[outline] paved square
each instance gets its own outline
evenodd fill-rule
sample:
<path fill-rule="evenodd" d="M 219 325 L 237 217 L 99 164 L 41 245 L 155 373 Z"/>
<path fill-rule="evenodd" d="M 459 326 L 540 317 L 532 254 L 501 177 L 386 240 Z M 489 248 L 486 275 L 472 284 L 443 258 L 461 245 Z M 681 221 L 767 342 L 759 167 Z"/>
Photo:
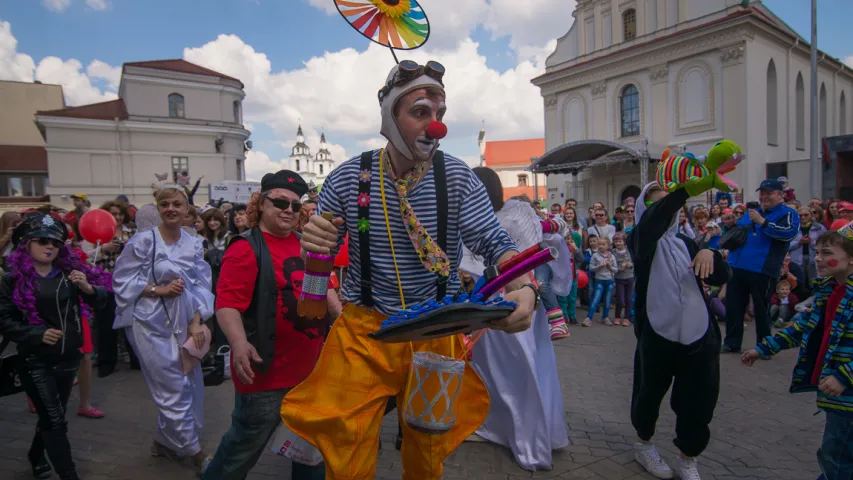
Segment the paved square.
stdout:
<path fill-rule="evenodd" d="M 635 439 L 629 416 L 634 340 L 632 328 L 595 325 L 591 328 L 571 328 L 572 337 L 555 343 L 571 445 L 554 453 L 553 470 L 532 474 L 517 467 L 507 449 L 486 443 L 465 443 L 445 463 L 445 478 L 501 479 L 544 478 L 575 479 L 650 479 L 632 459 L 631 444 Z M 810 480 L 820 475 L 814 456 L 823 431 L 823 415 L 816 415 L 814 394 L 789 395 L 787 390 L 796 352 L 787 350 L 770 361 L 760 361 L 751 369 L 741 366 L 737 355 L 722 356 L 722 391 L 712 428 L 712 441 L 699 462 L 703 480 L 770 479 Z M 93 402 L 108 414 L 103 420 L 93 420 L 76 417 L 77 398 L 76 388 L 69 405 L 69 436 L 83 480 L 125 479 L 132 480 L 195 478 L 188 462 L 180 465 L 148 455 L 156 411 L 140 373 L 124 369 L 106 379 L 95 379 Z M 26 457 L 36 418 L 28 412 L 24 395 L 0 398 L 0 480 L 32 479 Z M 206 424 L 203 446 L 212 454 L 230 423 L 230 413 L 233 406 L 233 389 L 230 383 L 206 389 Z M 401 475 L 400 457 L 393 445 L 396 428 L 396 415 L 387 416 L 383 428 L 383 448 L 378 457 L 377 479 L 399 479 Z M 289 478 L 289 461 L 266 452 L 248 478 L 255 480 Z M 666 401 L 663 407 L 656 441 L 666 460 L 674 461 L 678 452 L 672 444 L 674 418 Z M 748 333 L 746 346 L 755 339 Z"/>

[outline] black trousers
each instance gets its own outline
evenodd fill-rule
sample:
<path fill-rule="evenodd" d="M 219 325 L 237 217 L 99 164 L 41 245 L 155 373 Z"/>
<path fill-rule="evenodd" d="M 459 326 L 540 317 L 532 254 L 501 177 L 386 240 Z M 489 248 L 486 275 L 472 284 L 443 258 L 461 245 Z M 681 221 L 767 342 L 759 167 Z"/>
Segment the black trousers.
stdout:
<path fill-rule="evenodd" d="M 733 268 L 731 278 L 727 284 L 725 304 L 726 308 L 726 335 L 723 344 L 738 352 L 742 346 L 744 331 L 743 321 L 751 297 L 752 298 L 755 316 L 754 322 L 758 341 L 771 334 L 771 325 L 769 313 L 769 298 L 775 290 L 775 282 L 773 277 L 740 269 Z"/>
<path fill-rule="evenodd" d="M 712 419 L 719 393 L 720 363 L 720 328 L 712 321 L 704 338 L 690 345 L 676 344 L 661 337 L 646 324 L 638 336 L 634 362 L 634 376 L 631 409 L 631 421 L 641 440 L 648 441 L 653 437 L 660 410 L 661 403 L 672 383 L 670 406 L 676 415 L 676 437 L 673 442 L 685 456 L 692 457 L 700 455 L 707 446 L 710 439 L 709 425 Z"/>
<path fill-rule="evenodd" d="M 104 377 L 110 374 L 115 370 L 118 360 L 118 346 L 119 332 L 113 329 L 113 325 L 115 317 L 116 302 L 114 294 L 109 293 L 106 305 L 102 308 L 94 312 L 95 318 L 97 340 L 98 366 L 98 376 Z M 129 342 L 124 338 L 125 346 L 131 358 L 131 367 L 139 370 L 139 362 Z"/>
<path fill-rule="evenodd" d="M 25 391 L 35 406 L 38 417 L 37 428 L 28 455 L 31 465 L 44 464 L 45 452 L 61 480 L 77 480 L 78 477 L 71 453 L 71 447 L 67 435 L 66 407 L 80 360 L 79 356 L 55 358 L 47 358 L 34 355 L 27 355 L 19 367 L 19 374 Z"/>

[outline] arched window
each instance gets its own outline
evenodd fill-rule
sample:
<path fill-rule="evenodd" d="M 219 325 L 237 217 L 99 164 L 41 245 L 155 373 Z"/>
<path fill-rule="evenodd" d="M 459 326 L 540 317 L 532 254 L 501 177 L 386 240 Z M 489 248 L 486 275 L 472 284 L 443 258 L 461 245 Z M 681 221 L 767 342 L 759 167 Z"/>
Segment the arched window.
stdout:
<path fill-rule="evenodd" d="M 627 137 L 636 136 L 640 135 L 640 115 L 639 92 L 636 86 L 629 84 L 624 87 L 621 92 L 619 101 L 621 120 L 621 137 Z"/>
<path fill-rule="evenodd" d="M 795 127 L 796 149 L 803 150 L 805 149 L 805 94 L 802 74 L 798 72 L 796 83 Z"/>
<path fill-rule="evenodd" d="M 300 168 L 300 161 L 301 160 L 297 159 L 295 161 L 295 168 L 298 173 L 301 169 Z"/>
<path fill-rule="evenodd" d="M 518 178 L 518 186 L 520 187 L 524 187 L 528 186 L 528 176 L 525 174 L 519 174 L 517 178 Z"/>
<path fill-rule="evenodd" d="M 238 124 L 242 124 L 241 107 L 240 102 L 238 101 L 234 101 L 233 104 L 233 108 L 234 122 Z"/>
<path fill-rule="evenodd" d="M 324 168 L 323 164 L 319 164 L 319 174 L 322 175 L 324 174 Z"/>
<path fill-rule="evenodd" d="M 623 41 L 633 40 L 636 36 L 636 11 L 633 9 L 627 9 L 622 13 L 623 27 Z"/>
<path fill-rule="evenodd" d="M 169 107 L 169 116 L 175 118 L 185 118 L 184 98 L 182 95 L 175 93 L 168 95 Z"/>
<path fill-rule="evenodd" d="M 846 121 L 847 123 L 846 105 L 846 101 L 845 94 L 842 90 L 840 97 L 839 110 L 839 127 L 838 134 L 842 135 L 847 133 L 847 128 Z"/>
<path fill-rule="evenodd" d="M 771 58 L 768 65 L 766 77 L 767 86 L 766 87 L 766 115 L 767 143 L 770 145 L 778 145 L 778 127 L 777 125 L 778 115 L 777 78 L 775 64 Z"/>
<path fill-rule="evenodd" d="M 820 114 L 819 121 L 819 138 L 823 138 L 826 137 L 827 133 L 828 113 L 827 108 L 827 95 L 825 85 L 822 82 L 819 95 L 819 110 Z"/>

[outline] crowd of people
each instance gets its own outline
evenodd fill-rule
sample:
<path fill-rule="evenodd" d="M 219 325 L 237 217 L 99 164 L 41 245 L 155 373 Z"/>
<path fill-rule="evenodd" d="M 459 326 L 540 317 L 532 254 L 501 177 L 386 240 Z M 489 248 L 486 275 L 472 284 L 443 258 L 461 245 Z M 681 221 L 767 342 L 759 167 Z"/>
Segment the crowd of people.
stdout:
<path fill-rule="evenodd" d="M 136 208 L 124 195 L 99 206 L 117 221 L 113 241 L 95 246 L 81 237 L 79 221 L 92 207 L 85 193 L 74 195 L 72 212 L 49 207 L 0 216 L 4 276 L 0 285 L 0 335 L 17 344 L 21 382 L 39 422 L 27 457 L 37 478 L 79 479 L 67 430 L 66 407 L 74 383 L 80 381 L 80 416 L 102 419 L 106 414 L 90 404 L 93 367 L 104 378 L 124 363 L 141 372 L 159 412 L 149 453 L 172 460 L 187 458 L 203 480 L 245 479 L 278 428 L 304 440 L 322 457 L 322 462 L 293 462 L 292 479 L 374 478 L 381 417 L 397 409 L 404 479 L 441 479 L 444 461 L 463 441 L 488 441 L 508 447 L 522 469 L 550 470 L 553 451 L 569 445 L 553 341 L 570 341 L 573 326 L 632 326 L 637 340 L 630 414 L 638 439 L 633 448 L 636 461 L 656 478 L 700 479 L 696 459 L 706 448 L 719 390 L 719 354 L 737 352 L 748 366 L 785 348 L 802 347 L 791 391 L 818 391 L 818 406 L 827 413 L 826 433 L 817 459 L 826 480 L 853 479 L 849 440 L 853 434 L 853 279 L 853 204 L 841 201 L 799 203 L 785 178 L 764 180 L 758 187 L 759 202 L 734 203 L 729 186 L 713 173 L 667 190 L 654 182 L 616 208 L 597 201 L 582 215 L 575 200 L 548 205 L 520 196 L 505 201 L 499 175 L 487 168 L 472 168 L 439 148 L 446 108 L 442 65 L 405 62 L 393 68 L 378 95 L 386 147 L 362 153 L 333 170 L 318 194 L 295 172 L 284 170 L 263 176 L 260 190 L 244 205 L 216 202 L 196 208 L 188 179 L 155 185 L 152 202 Z M 513 311 L 477 333 L 384 344 L 369 337 L 392 315 L 414 305 L 437 305 L 474 297 L 488 266 L 505 265 L 522 252 L 545 244 L 556 259 L 510 281 L 501 294 Z M 201 361 L 227 344 L 235 395 L 231 426 L 213 453 L 202 450 L 204 383 Z M 411 372 L 419 354 L 463 364 L 451 412 L 412 412 Z M 677 448 L 682 452 L 674 469 L 658 453 L 652 441 L 662 400 L 672 384 Z M 299 299 L 305 293 L 324 299 L 325 313 L 314 318 L 300 314 Z M 711 150 L 740 162 L 740 147 L 723 140 Z M 754 322 L 760 344 L 743 352 L 743 328 Z M 434 428 L 451 424 L 442 434 L 414 427 L 411 418 L 429 416 Z M 332 272 L 314 272 L 306 267 L 312 259 L 335 264 Z M 713 205 L 687 202 L 717 190 Z M 420 408 L 444 408 L 434 401 Z"/>

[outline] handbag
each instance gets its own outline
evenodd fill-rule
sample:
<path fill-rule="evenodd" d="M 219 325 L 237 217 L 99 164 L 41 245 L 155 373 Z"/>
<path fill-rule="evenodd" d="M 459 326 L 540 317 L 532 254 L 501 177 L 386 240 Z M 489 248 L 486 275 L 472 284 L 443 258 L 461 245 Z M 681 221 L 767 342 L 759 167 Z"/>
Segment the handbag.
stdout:
<path fill-rule="evenodd" d="M 728 230 L 720 239 L 720 248 L 725 250 L 732 251 L 739 249 L 746 243 L 748 236 L 748 227 L 744 226 L 735 226 Z"/>
<path fill-rule="evenodd" d="M 217 386 L 223 384 L 225 377 L 225 368 L 226 358 L 230 357 L 230 346 L 224 345 L 218 348 L 216 353 L 208 355 L 202 360 L 202 373 L 205 386 Z"/>
<path fill-rule="evenodd" d="M 216 386 L 221 384 L 224 379 L 224 365 L 220 356 L 218 363 L 216 360 L 217 355 L 207 355 L 201 360 L 203 377 L 205 386 Z M 192 364 L 192 359 L 185 358 L 185 353 L 186 345 L 192 345 L 193 339 L 189 335 L 183 347 L 180 345 L 182 366 L 185 376 L 195 365 L 188 365 L 188 361 Z M 152 257 L 152 277 L 155 283 L 158 283 L 155 273 L 154 267 L 154 263 L 156 259 L 156 232 L 152 229 L 153 242 Z M 205 332 L 205 344 L 202 349 L 206 353 L 210 346 L 211 336 L 208 327 L 203 325 Z M 167 317 L 170 323 L 169 313 L 163 297 L 159 297 Z M 210 361 L 211 357 L 213 365 L 210 365 Z"/>
<path fill-rule="evenodd" d="M 22 359 L 18 353 L 11 354 L 4 357 L 1 355 L 11 341 L 4 339 L 0 343 L 0 397 L 10 396 L 22 392 L 24 389 L 18 371 L 18 365 L 21 363 Z"/>

